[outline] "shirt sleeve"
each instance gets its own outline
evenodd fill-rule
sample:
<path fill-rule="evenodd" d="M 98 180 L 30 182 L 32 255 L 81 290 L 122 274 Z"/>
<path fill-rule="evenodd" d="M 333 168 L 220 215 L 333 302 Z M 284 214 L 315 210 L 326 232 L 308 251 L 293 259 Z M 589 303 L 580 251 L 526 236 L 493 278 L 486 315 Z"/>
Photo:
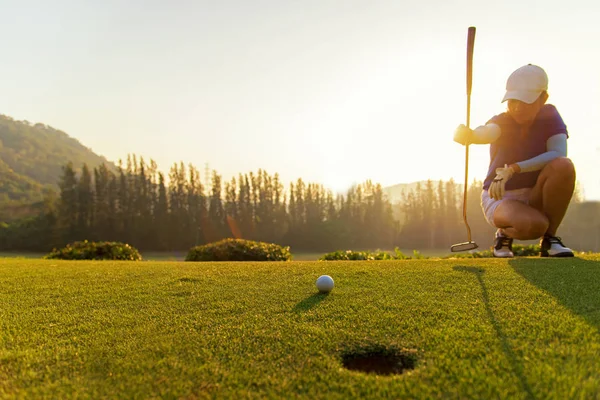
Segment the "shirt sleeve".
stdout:
<path fill-rule="evenodd" d="M 543 114 L 540 116 L 543 126 L 542 130 L 545 134 L 547 139 L 555 135 L 560 134 L 566 134 L 566 138 L 570 137 L 569 136 L 567 128 L 561 116 L 556 107 L 550 104 L 546 104 L 539 113 Z"/>
<path fill-rule="evenodd" d="M 539 170 L 551 161 L 559 157 L 566 157 L 567 153 L 567 133 L 562 133 L 560 134 L 556 134 L 547 139 L 546 145 L 547 151 L 533 158 L 517 163 L 519 166 L 522 172 L 527 172 Z"/>
<path fill-rule="evenodd" d="M 500 137 L 501 133 L 500 127 L 493 123 L 489 123 L 485 125 L 480 126 L 473 130 L 473 134 L 470 141 L 473 144 L 489 144 L 494 142 Z"/>

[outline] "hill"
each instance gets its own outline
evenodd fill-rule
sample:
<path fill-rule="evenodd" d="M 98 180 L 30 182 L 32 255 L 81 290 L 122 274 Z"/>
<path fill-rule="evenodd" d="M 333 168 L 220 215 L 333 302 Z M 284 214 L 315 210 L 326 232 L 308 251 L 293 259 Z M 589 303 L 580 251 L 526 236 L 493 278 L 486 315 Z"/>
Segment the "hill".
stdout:
<path fill-rule="evenodd" d="M 401 201 L 403 192 L 407 194 L 411 191 L 416 190 L 418 184 L 420 183 L 422 186 L 426 184 L 426 181 L 420 181 L 422 182 L 401 183 L 386 187 L 382 188 L 383 192 L 391 203 L 397 203 Z"/>
<path fill-rule="evenodd" d="M 0 204 L 4 205 L 27 204 L 40 201 L 45 190 L 58 188 L 57 184 L 62 173 L 62 166 L 68 161 L 72 161 L 75 167 L 79 168 L 85 163 L 91 168 L 97 167 L 103 163 L 116 168 L 113 164 L 103 157 L 98 155 L 64 132 L 41 123 L 32 124 L 27 121 L 17 121 L 8 116 L 0 115 Z"/>

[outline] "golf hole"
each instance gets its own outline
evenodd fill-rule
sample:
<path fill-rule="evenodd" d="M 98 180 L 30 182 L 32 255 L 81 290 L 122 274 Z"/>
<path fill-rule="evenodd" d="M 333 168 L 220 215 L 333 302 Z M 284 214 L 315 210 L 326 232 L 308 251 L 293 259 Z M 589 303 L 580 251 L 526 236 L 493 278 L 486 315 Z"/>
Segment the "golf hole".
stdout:
<path fill-rule="evenodd" d="M 384 375 L 397 375 L 414 369 L 417 363 L 417 351 L 413 349 L 399 348 L 381 345 L 366 345 L 359 347 L 354 347 L 343 352 L 341 356 L 343 366 L 349 370 L 371 374 Z"/>

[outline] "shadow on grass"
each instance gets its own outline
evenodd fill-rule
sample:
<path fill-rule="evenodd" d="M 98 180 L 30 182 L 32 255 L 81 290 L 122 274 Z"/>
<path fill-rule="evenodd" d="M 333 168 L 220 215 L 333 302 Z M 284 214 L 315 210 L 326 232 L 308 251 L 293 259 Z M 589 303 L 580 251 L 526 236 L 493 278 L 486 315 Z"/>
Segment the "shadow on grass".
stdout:
<path fill-rule="evenodd" d="M 294 306 L 293 311 L 299 313 L 308 311 L 316 306 L 326 298 L 328 297 L 329 293 L 316 293 L 312 295 L 301 301 Z"/>
<path fill-rule="evenodd" d="M 552 259 L 517 258 L 509 261 L 509 265 L 518 273 L 534 285 L 553 296 L 564 306 L 583 318 L 590 324 L 600 331 L 600 261 L 587 260 L 577 257 L 572 258 Z"/>
<path fill-rule="evenodd" d="M 530 386 L 524 374 L 524 367 L 513 351 L 503 331 L 494 314 L 490 304 L 488 292 L 482 277 L 485 270 L 481 268 L 469 266 L 454 266 L 454 270 L 471 274 L 477 279 L 482 291 L 483 303 L 491 323 L 500 341 L 503 350 L 507 358 L 514 373 L 518 378 L 521 384 L 522 388 L 527 394 L 527 399 L 533 399 L 534 396 Z"/>

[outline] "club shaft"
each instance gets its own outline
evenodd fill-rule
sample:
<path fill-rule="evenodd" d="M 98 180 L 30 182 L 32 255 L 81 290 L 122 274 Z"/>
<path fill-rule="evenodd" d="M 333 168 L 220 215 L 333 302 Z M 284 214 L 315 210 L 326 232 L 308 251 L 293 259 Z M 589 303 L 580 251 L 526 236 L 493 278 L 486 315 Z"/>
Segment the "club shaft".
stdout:
<path fill-rule="evenodd" d="M 467 96 L 466 127 L 470 128 L 471 91 L 472 87 L 473 67 L 473 58 L 474 44 L 476 29 L 475 27 L 469 27 L 468 31 L 467 50 L 466 86 Z M 471 242 L 471 230 L 467 220 L 467 204 L 468 182 L 468 172 L 469 150 L 469 142 L 465 146 L 465 175 L 463 201 L 463 219 L 467 229 L 468 241 Z"/>
<path fill-rule="evenodd" d="M 468 167 L 469 151 L 469 147 L 467 143 L 465 154 L 466 160 L 464 189 L 463 202 L 463 219 L 467 229 L 468 241 L 471 242 L 471 230 L 467 220 L 467 216 L 466 212 L 467 208 L 467 193 L 468 187 L 467 189 L 468 177 Z"/>

